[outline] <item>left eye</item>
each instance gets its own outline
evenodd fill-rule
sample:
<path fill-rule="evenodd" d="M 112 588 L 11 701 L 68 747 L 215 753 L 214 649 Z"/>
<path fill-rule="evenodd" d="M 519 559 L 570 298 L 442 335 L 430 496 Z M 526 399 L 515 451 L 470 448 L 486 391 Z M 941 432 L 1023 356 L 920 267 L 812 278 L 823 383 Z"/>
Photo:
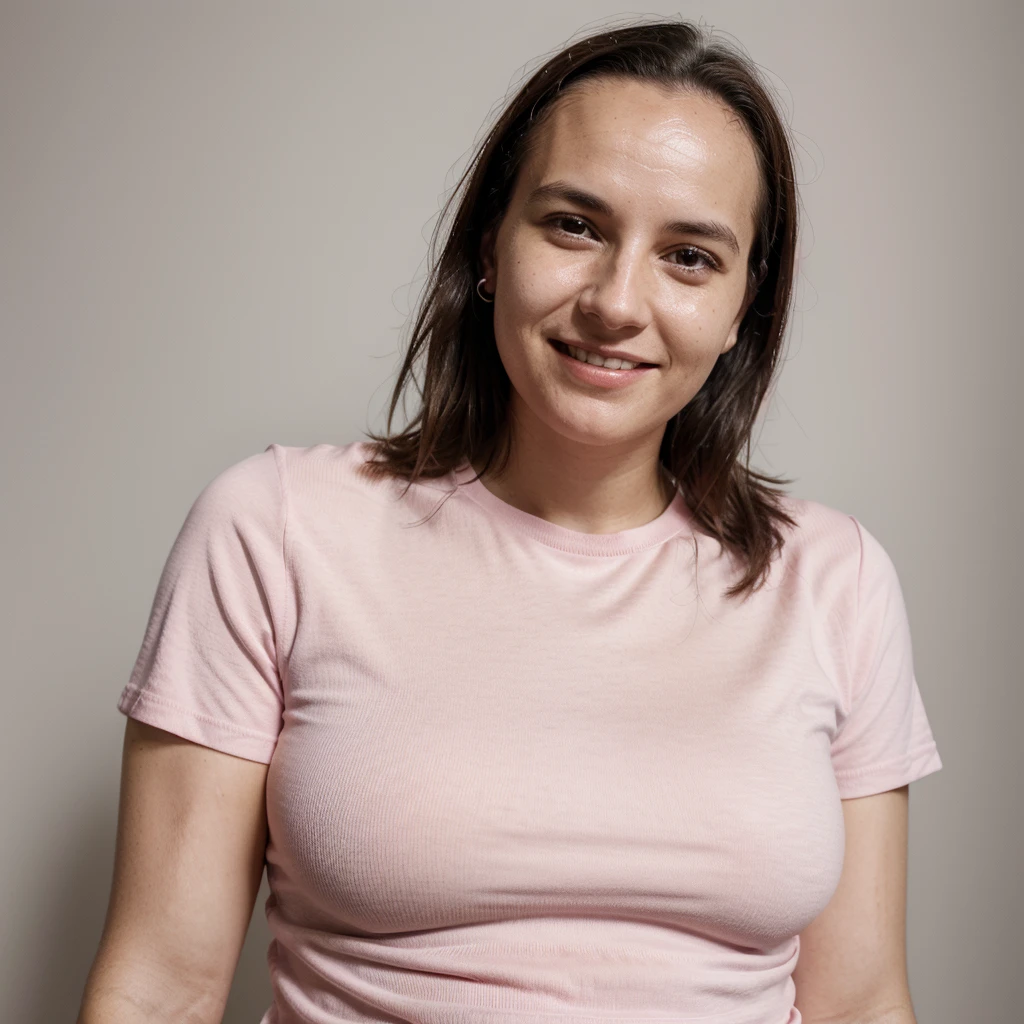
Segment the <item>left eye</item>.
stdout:
<path fill-rule="evenodd" d="M 559 227 L 564 233 L 577 236 L 590 229 L 586 222 L 579 218 L 570 216 L 560 216 L 552 220 L 552 223 Z"/>
<path fill-rule="evenodd" d="M 676 251 L 669 255 L 682 257 L 682 259 L 677 265 L 689 270 L 697 270 L 706 268 L 711 269 L 715 266 L 714 261 L 703 250 L 693 247 L 686 247 Z"/>

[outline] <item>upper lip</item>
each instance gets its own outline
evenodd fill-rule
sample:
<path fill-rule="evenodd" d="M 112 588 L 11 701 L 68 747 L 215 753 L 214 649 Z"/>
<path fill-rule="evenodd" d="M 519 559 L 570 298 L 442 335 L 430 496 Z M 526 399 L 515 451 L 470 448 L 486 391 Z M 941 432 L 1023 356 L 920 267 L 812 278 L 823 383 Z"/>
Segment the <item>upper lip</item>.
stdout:
<path fill-rule="evenodd" d="M 633 353 L 622 350 L 614 350 L 590 343 L 556 338 L 551 340 L 560 342 L 574 348 L 578 348 L 598 355 L 606 359 L 621 359 L 636 363 L 656 365 L 655 361 L 647 359 Z"/>

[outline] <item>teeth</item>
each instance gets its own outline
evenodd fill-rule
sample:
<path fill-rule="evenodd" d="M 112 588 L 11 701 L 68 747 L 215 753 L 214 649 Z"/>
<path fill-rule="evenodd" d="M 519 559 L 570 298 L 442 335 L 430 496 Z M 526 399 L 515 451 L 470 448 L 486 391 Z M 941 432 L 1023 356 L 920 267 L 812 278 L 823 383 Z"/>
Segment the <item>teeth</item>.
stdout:
<path fill-rule="evenodd" d="M 579 348 L 566 345 L 568 351 L 576 360 L 612 369 L 633 369 L 641 364 L 617 358 L 605 359 L 598 355 Z"/>

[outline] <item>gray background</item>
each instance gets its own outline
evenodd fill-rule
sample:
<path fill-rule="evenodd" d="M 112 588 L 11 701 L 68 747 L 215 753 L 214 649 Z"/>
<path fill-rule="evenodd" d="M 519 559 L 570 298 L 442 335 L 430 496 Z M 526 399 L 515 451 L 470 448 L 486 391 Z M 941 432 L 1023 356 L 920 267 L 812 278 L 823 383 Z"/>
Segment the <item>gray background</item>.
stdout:
<path fill-rule="evenodd" d="M 136 656 L 160 570 L 192 500 L 217 472 L 270 444 L 346 443 L 379 426 L 397 365 L 401 328 L 423 281 L 427 239 L 440 204 L 488 117 L 537 60 L 578 32 L 628 12 L 602 2 L 270 3 L 4 2 L 0 8 L 0 330 L 2 364 L 5 713 L 0 1018 L 21 1022 L 73 1021 L 102 926 L 111 876 L 123 718 L 114 706 Z M 796 478 L 790 490 L 856 515 L 882 542 L 898 567 L 912 624 L 917 674 L 945 769 L 911 788 L 908 968 L 920 1022 L 1010 1024 L 1021 1015 L 1022 682 L 1016 648 L 1021 614 L 1020 413 L 1011 400 L 1023 377 L 1020 324 L 1022 12 L 1020 3 L 705 3 L 697 7 L 651 3 L 638 13 L 686 14 L 734 36 L 771 75 L 798 139 L 805 224 L 795 317 L 780 385 L 762 420 L 757 465 Z M 262 889 L 224 1020 L 256 1024 L 269 1001 Z"/>

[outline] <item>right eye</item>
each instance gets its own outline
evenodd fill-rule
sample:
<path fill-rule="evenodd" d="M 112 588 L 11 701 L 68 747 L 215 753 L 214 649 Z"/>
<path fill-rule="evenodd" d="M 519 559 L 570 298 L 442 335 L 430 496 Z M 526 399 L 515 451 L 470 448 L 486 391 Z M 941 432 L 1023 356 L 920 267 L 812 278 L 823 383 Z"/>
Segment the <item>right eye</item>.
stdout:
<path fill-rule="evenodd" d="M 557 229 L 560 233 L 574 237 L 584 237 L 582 232 L 591 230 L 589 225 L 581 218 L 572 215 L 560 214 L 550 219 L 549 223 L 557 226 Z"/>

